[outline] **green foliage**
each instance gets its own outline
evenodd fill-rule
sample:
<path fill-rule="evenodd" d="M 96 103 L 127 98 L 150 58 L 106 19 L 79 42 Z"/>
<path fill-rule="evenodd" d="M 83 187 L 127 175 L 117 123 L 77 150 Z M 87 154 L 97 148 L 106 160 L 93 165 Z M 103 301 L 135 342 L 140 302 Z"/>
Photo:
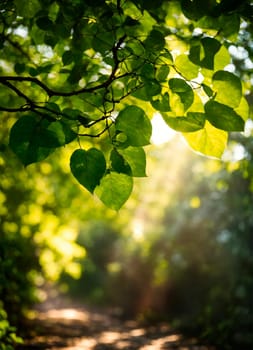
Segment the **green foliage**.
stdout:
<path fill-rule="evenodd" d="M 73 1 L 65 0 L 61 2 L 36 0 L 28 1 L 15 0 L 1 2 L 0 21 L 1 74 L 0 81 L 1 112 L 14 114 L 16 121 L 11 127 L 9 144 L 12 150 L 25 166 L 44 160 L 58 148 L 74 142 L 76 146 L 70 162 L 72 174 L 89 192 L 94 193 L 109 207 L 119 209 L 131 194 L 133 177 L 146 176 L 143 146 L 149 145 L 152 131 L 150 120 L 155 112 L 161 113 L 167 124 L 178 132 L 187 133 L 185 138 L 193 150 L 219 158 L 225 150 L 228 131 L 242 131 L 249 115 L 246 106 L 242 107 L 243 95 L 248 91 L 238 76 L 228 71 L 227 65 L 231 63 L 230 45 L 237 46 L 243 36 L 251 36 L 252 7 L 250 1 L 237 2 L 217 1 L 169 1 L 161 0 L 155 5 L 150 1 Z M 92 150 L 87 148 L 87 139 L 94 140 Z M 114 184 L 126 186 L 123 194 Z M 80 165 L 78 157 L 85 154 Z M 98 164 L 98 154 L 102 164 Z M 109 196 L 110 190 L 115 195 Z M 84 164 L 86 157 L 89 163 Z"/>
<path fill-rule="evenodd" d="M 106 168 L 106 164 L 103 153 L 95 148 L 92 148 L 87 151 L 83 150 L 77 150 L 72 154 L 70 162 L 71 170 L 74 175 L 80 183 L 92 193 L 96 187 L 99 183 L 105 172 Z"/>
<path fill-rule="evenodd" d="M 3 308 L 3 306 L 1 302 L 0 303 L 0 349 L 3 350 L 14 350 L 16 345 L 24 343 L 23 342 L 22 338 L 16 335 L 16 328 L 10 325 L 10 324 L 7 318 L 7 314 Z"/>

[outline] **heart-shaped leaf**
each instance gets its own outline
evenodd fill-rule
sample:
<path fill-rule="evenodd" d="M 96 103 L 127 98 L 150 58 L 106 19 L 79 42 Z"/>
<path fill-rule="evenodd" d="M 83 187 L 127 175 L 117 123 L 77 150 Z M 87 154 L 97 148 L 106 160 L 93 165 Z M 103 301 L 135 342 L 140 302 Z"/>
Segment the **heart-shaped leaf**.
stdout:
<path fill-rule="evenodd" d="M 104 176 L 106 168 L 106 163 L 105 158 L 102 152 L 96 148 L 92 148 L 88 150 L 80 150 L 82 149 L 75 150 L 71 157 L 70 162 L 71 171 L 80 184 L 84 186 L 89 192 L 93 193 L 97 185 L 99 185 L 101 178 Z"/>
<path fill-rule="evenodd" d="M 104 176 L 100 182 L 100 185 L 96 189 L 95 193 L 104 204 L 108 207 L 115 210 L 119 210 L 129 197 L 132 191 L 133 185 L 133 178 L 125 174 L 113 172 L 110 172 Z"/>

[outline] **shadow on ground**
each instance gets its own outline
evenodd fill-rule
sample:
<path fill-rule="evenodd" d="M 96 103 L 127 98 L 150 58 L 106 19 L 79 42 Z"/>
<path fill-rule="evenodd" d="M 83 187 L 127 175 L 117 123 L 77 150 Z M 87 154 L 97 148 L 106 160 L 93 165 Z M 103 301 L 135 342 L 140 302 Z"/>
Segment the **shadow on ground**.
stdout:
<path fill-rule="evenodd" d="M 26 326 L 29 331 L 24 344 L 18 347 L 18 350 L 104 350 L 121 350 L 119 349 L 131 350 L 214 350 L 214 348 L 201 345 L 194 339 L 185 339 L 179 334 L 175 332 L 166 324 L 162 324 L 144 327 L 132 320 L 123 321 L 117 314 L 110 312 L 93 310 L 87 307 L 73 306 L 66 307 L 61 306 L 53 308 L 51 305 L 49 309 L 39 310 L 33 320 L 29 320 Z"/>

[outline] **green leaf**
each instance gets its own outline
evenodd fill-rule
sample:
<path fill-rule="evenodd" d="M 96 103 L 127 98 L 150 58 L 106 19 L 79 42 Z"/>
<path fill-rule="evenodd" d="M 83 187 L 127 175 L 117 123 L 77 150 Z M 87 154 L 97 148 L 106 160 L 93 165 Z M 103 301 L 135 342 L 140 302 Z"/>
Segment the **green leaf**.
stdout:
<path fill-rule="evenodd" d="M 215 97 L 215 101 L 219 102 L 219 103 L 227 105 L 234 108 L 238 106 L 240 103 L 242 96 L 242 85 L 240 80 L 237 76 L 230 72 L 226 71 L 217 71 L 213 76 L 213 90 L 216 94 Z"/>
<path fill-rule="evenodd" d="M 167 112 L 171 110 L 170 105 L 170 98 L 168 92 L 165 92 L 167 93 L 158 96 L 150 101 L 153 107 L 154 108 L 158 111 L 165 112 Z"/>
<path fill-rule="evenodd" d="M 25 1 L 15 0 L 15 3 L 17 11 L 18 16 L 28 18 L 32 18 L 40 9 L 40 4 L 38 0 L 33 0 Z"/>
<path fill-rule="evenodd" d="M 46 45 L 53 47 L 58 43 L 59 39 L 59 38 L 56 32 L 45 32 L 45 36 L 44 41 Z"/>
<path fill-rule="evenodd" d="M 159 82 L 155 78 L 155 70 L 153 65 L 151 64 L 144 64 L 141 69 L 140 74 L 140 75 L 142 78 L 144 85 L 144 91 L 145 89 L 144 98 L 146 100 L 150 100 L 148 99 L 152 96 L 158 95 L 161 91 L 161 87 Z M 138 96 L 138 91 L 137 94 Z"/>
<path fill-rule="evenodd" d="M 228 39 L 228 40 L 235 41 L 237 40 L 240 27 L 240 17 L 237 13 L 233 13 L 229 15 L 223 15 L 219 17 L 219 21 L 222 35 Z"/>
<path fill-rule="evenodd" d="M 39 74 L 39 70 L 33 67 L 29 67 L 29 71 L 28 69 L 29 74 L 33 77 Z"/>
<path fill-rule="evenodd" d="M 10 136 L 9 143 L 10 147 L 13 151 L 18 157 L 25 166 L 37 162 L 44 160 L 52 151 L 52 149 L 48 147 L 42 147 L 39 143 L 41 130 L 40 125 L 36 116 L 32 115 L 25 115 L 18 120 L 13 126 L 10 132 Z"/>
<path fill-rule="evenodd" d="M 239 106 L 234 109 L 237 114 L 245 121 L 247 121 L 250 115 L 250 111 L 249 106 L 247 100 L 243 97 L 240 102 Z"/>
<path fill-rule="evenodd" d="M 146 155 L 144 150 L 140 147 L 131 147 L 131 146 L 124 149 L 119 149 L 118 151 L 129 165 L 131 169 L 132 175 L 134 177 L 146 177 Z"/>
<path fill-rule="evenodd" d="M 217 71 L 222 69 L 229 64 L 230 64 L 231 60 L 231 57 L 229 53 L 227 48 L 223 45 L 222 45 L 220 49 L 216 55 L 215 54 L 214 61 L 214 70 Z"/>
<path fill-rule="evenodd" d="M 62 56 L 62 61 L 64 66 L 67 65 L 69 65 L 74 59 L 74 57 L 72 51 L 68 50 L 69 51 L 65 51 Z"/>
<path fill-rule="evenodd" d="M 89 192 L 93 193 L 97 185 L 99 185 L 100 181 L 104 175 L 106 170 L 106 162 L 103 153 L 99 150 L 95 148 L 91 148 L 88 150 L 80 150 L 82 149 L 75 150 L 70 159 L 70 164 L 71 172 L 81 185 L 83 185 Z"/>
<path fill-rule="evenodd" d="M 230 107 L 226 105 L 218 103 L 218 102 L 211 100 L 206 103 L 205 106 L 206 117 L 209 122 L 214 126 L 219 129 L 227 131 L 243 131 L 244 129 L 244 120 Z"/>
<path fill-rule="evenodd" d="M 205 155 L 217 158 L 221 157 L 226 147 L 227 143 L 228 136 L 227 132 L 218 129 L 214 127 L 207 121 L 204 128 L 198 131 L 191 133 L 184 134 L 184 137 L 192 149 Z"/>
<path fill-rule="evenodd" d="M 75 84 L 79 82 L 79 81 L 82 77 L 85 74 L 86 70 L 85 66 L 83 66 L 79 64 L 75 64 L 71 71 L 69 76 L 68 78 L 68 82 L 72 84 Z"/>
<path fill-rule="evenodd" d="M 110 157 L 111 164 L 112 170 L 118 173 L 123 173 L 131 176 L 132 174 L 131 169 L 129 165 L 122 155 L 114 148 L 111 152 Z"/>
<path fill-rule="evenodd" d="M 76 109 L 69 108 L 65 108 L 64 110 L 63 108 L 62 115 L 68 119 L 73 120 L 78 120 L 81 114 L 80 110 Z"/>
<path fill-rule="evenodd" d="M 127 135 L 127 141 L 129 145 L 134 146 L 143 146 L 148 144 L 151 136 L 152 130 L 152 126 L 150 121 L 143 110 L 136 106 L 127 106 L 121 111 L 117 117 L 115 122 L 115 126 L 116 130 L 124 132 L 125 135 Z"/>
<path fill-rule="evenodd" d="M 203 84 L 201 85 L 204 91 L 208 97 L 212 97 L 214 93 L 212 89 L 207 85 L 205 84 Z"/>
<path fill-rule="evenodd" d="M 197 20 L 204 16 L 205 12 L 206 14 L 207 4 L 201 0 L 182 0 L 181 3 L 182 10 L 185 16 L 193 20 Z"/>
<path fill-rule="evenodd" d="M 154 79 L 155 75 L 155 71 L 154 66 L 153 64 L 147 64 L 147 63 L 142 66 L 141 71 L 140 73 L 141 77 L 148 79 Z"/>
<path fill-rule="evenodd" d="M 133 178 L 125 174 L 121 174 L 114 172 L 110 172 L 104 176 L 100 182 L 100 185 L 96 189 L 95 193 L 104 204 L 108 207 L 115 210 L 119 210 L 129 197 L 132 191 L 133 185 Z"/>
<path fill-rule="evenodd" d="M 187 55 L 183 54 L 178 56 L 177 56 L 175 60 L 175 65 L 178 71 L 187 79 L 191 80 L 197 77 L 199 72 L 199 67 L 191 62 L 188 57 Z"/>
<path fill-rule="evenodd" d="M 165 115 L 167 114 L 163 114 L 163 118 L 168 125 L 173 129 L 177 131 L 186 132 L 193 132 L 199 130 L 203 128 L 205 124 L 205 115 L 204 113 L 194 112 L 188 112 L 186 117 L 182 116 L 183 117 L 170 117 Z"/>
<path fill-rule="evenodd" d="M 144 42 L 144 45 L 147 50 L 152 52 L 157 53 L 163 49 L 165 45 L 165 41 L 164 36 L 159 30 L 153 29 L 149 34 L 147 38 Z"/>
<path fill-rule="evenodd" d="M 155 74 L 156 79 L 160 82 L 162 82 L 166 81 L 167 78 L 170 71 L 170 69 L 168 65 L 161 65 L 157 70 Z"/>
<path fill-rule="evenodd" d="M 94 46 L 92 46 L 94 50 L 103 54 L 107 51 L 110 51 L 114 45 L 115 43 L 115 39 L 111 32 L 102 31 L 104 32 L 98 33 L 98 34 L 94 36 L 92 44 Z"/>
<path fill-rule="evenodd" d="M 212 70 L 214 69 L 214 62 L 215 56 L 219 50 L 220 50 L 221 46 L 220 42 L 213 38 L 207 37 L 206 37 L 198 41 L 194 40 L 191 45 L 190 49 L 189 58 L 193 63 L 202 67 Z"/>
<path fill-rule="evenodd" d="M 146 94 L 148 97 L 149 98 L 156 95 L 160 94 L 161 90 L 161 86 L 157 80 L 155 79 L 143 79 L 144 83 L 145 86 L 144 86 L 146 93 Z"/>
<path fill-rule="evenodd" d="M 56 114 L 60 114 L 61 112 L 59 105 L 55 103 L 51 102 L 46 102 L 48 103 L 45 103 L 46 110 L 47 108 L 48 110 L 53 112 L 53 115 L 55 111 Z"/>
<path fill-rule="evenodd" d="M 26 68 L 26 65 L 23 63 L 19 63 L 17 62 L 14 67 L 15 72 L 18 74 L 20 74 L 24 72 Z"/>
<path fill-rule="evenodd" d="M 169 80 L 169 86 L 172 92 L 178 95 L 179 96 L 181 101 L 184 106 L 184 109 L 187 110 L 192 104 L 194 100 L 194 94 L 192 89 L 185 81 L 185 80 L 177 78 L 173 78 Z M 172 105 L 171 103 L 171 107 L 173 108 Z"/>
<path fill-rule="evenodd" d="M 71 130 L 68 125 L 67 125 L 61 121 L 56 121 L 51 123 L 47 123 L 46 121 L 42 123 L 38 132 L 39 134 L 39 138 L 38 142 L 39 146 L 43 147 L 54 148 L 60 147 L 71 142 L 72 141 L 77 137 L 76 133 Z"/>
<path fill-rule="evenodd" d="M 150 101 L 151 96 L 149 95 L 148 95 L 146 86 L 142 87 L 130 94 L 133 96 L 136 98 L 137 98 L 144 101 Z"/>
<path fill-rule="evenodd" d="M 45 31 L 48 31 L 53 30 L 54 26 L 54 24 L 50 19 L 48 16 L 42 16 L 44 17 L 39 17 L 36 21 L 37 26 L 41 29 Z"/>

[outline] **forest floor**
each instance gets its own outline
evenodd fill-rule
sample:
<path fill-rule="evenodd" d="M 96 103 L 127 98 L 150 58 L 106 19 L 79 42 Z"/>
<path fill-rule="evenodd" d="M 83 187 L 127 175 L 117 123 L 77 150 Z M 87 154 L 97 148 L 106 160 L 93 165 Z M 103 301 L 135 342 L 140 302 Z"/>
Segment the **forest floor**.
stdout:
<path fill-rule="evenodd" d="M 122 320 L 115 310 L 101 309 L 86 307 L 74 304 L 68 301 L 52 303 L 52 302 L 42 304 L 38 309 L 34 318 L 29 321 L 26 325 L 28 332 L 23 345 L 18 347 L 18 350 L 122 350 L 214 350 L 214 348 L 199 344 L 196 339 L 187 339 L 164 323 L 152 325 L 144 325 L 134 320 Z"/>

